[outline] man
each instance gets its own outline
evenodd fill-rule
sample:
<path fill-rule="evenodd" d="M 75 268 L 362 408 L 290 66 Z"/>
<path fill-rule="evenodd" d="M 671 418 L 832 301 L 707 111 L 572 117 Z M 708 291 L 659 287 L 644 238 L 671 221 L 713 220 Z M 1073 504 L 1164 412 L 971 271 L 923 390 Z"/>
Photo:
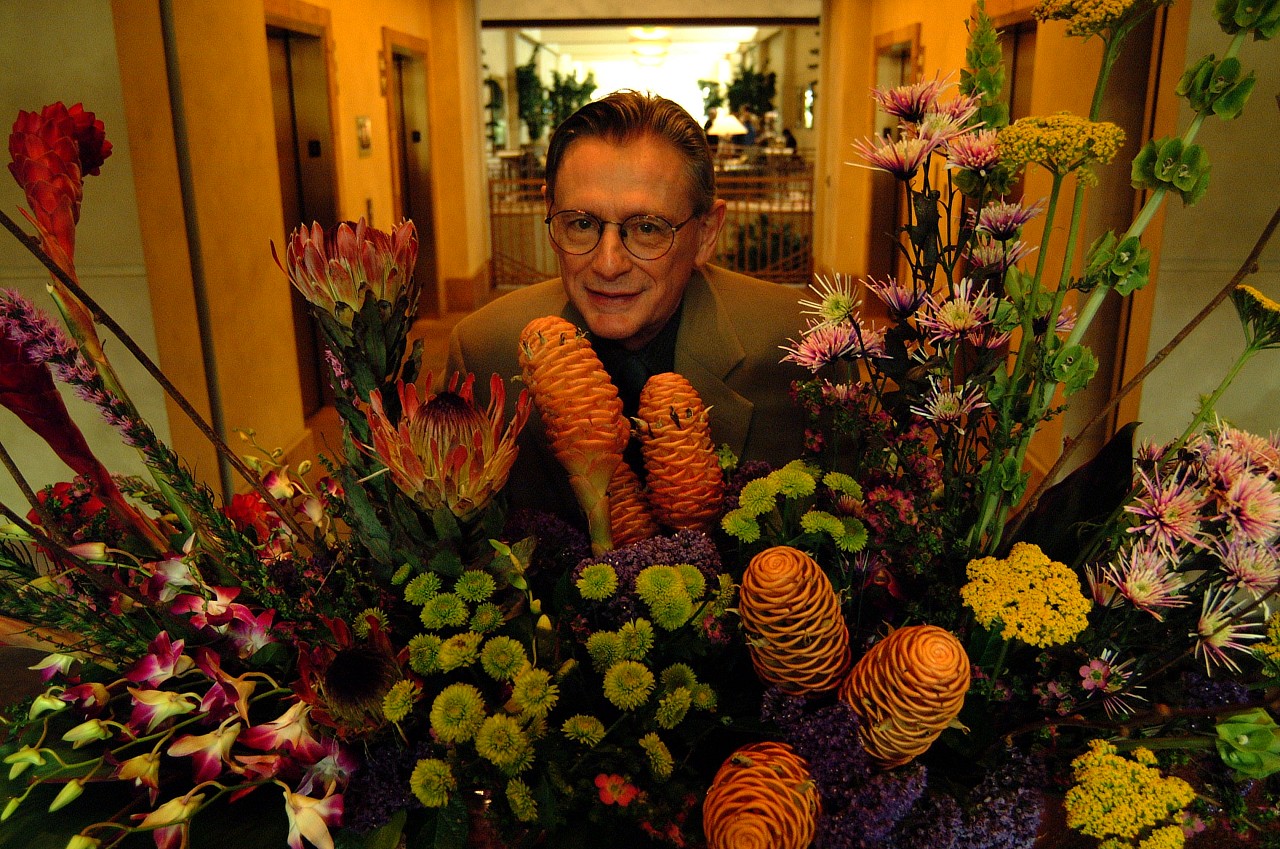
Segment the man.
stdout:
<path fill-rule="evenodd" d="M 549 142 L 544 193 L 549 233 L 562 277 L 506 294 L 459 322 L 450 339 L 449 371 L 518 376 L 517 347 L 521 330 L 533 318 L 556 314 L 589 331 L 592 344 L 619 390 L 627 416 L 634 414 L 640 390 L 649 375 L 672 370 L 686 376 L 710 410 L 713 443 L 726 444 L 743 460 L 761 459 L 780 465 L 801 455 L 803 419 L 788 397 L 790 381 L 806 376 L 801 367 L 782 363 L 780 347 L 804 328 L 796 290 L 709 266 L 726 215 L 725 201 L 716 198 L 712 157 L 702 127 L 677 104 L 663 98 L 623 90 L 585 106 L 559 126 Z M 526 427 L 508 491 L 512 506 L 532 506 L 572 515 L 575 505 L 564 473 L 544 442 L 540 421 Z"/>

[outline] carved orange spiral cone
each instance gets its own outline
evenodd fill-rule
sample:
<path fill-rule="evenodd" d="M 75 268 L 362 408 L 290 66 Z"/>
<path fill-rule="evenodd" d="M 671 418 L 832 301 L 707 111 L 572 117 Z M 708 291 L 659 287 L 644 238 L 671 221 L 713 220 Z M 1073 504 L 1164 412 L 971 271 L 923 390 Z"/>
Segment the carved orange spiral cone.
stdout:
<path fill-rule="evenodd" d="M 815 784 L 810 780 L 807 763 L 786 744 L 774 742 L 761 742 L 741 747 L 721 765 L 704 800 L 703 823 L 708 849 L 806 849 L 813 838 L 821 805 Z"/>
<path fill-rule="evenodd" d="M 829 580 L 818 565 L 804 552 L 785 546 L 775 546 L 756 555 L 747 567 L 741 584 L 739 609 L 753 663 L 760 678 L 794 695 L 816 695 L 836 689 L 845 678 L 850 663 L 849 636 L 837 597 Z"/>
<path fill-rule="evenodd" d="M 718 514 L 724 494 L 723 474 L 711 440 L 708 411 L 687 379 L 677 373 L 662 373 L 649 378 L 641 393 L 637 415 L 637 428 L 648 478 L 647 483 L 651 508 L 659 523 L 677 530 L 708 530 Z"/>
<path fill-rule="evenodd" d="M 532 320 L 522 332 L 519 355 L 523 378 L 540 412 L 552 451 L 568 472 L 571 486 L 588 519 L 593 549 L 597 554 L 612 549 L 607 489 L 631 433 L 616 390 L 591 346 L 573 324 L 555 315 Z"/>
<path fill-rule="evenodd" d="M 887 768 L 904 764 L 923 753 L 959 713 L 971 679 L 970 662 L 961 643 L 947 630 L 931 625 L 919 625 L 897 629 L 873 646 L 855 666 L 840 692 L 840 698 L 851 705 L 863 721 L 863 745 L 871 756 Z"/>
<path fill-rule="evenodd" d="M 658 534 L 659 529 L 650 512 L 640 479 L 628 463 L 622 462 L 617 467 L 608 490 L 610 516 L 613 544 L 619 547 L 654 537 Z"/>

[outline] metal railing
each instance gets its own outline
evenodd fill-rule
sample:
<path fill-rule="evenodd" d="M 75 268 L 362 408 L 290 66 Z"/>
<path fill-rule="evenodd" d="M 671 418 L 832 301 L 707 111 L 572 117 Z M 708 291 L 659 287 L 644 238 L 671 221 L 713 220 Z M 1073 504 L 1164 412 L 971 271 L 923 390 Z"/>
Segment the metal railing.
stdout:
<path fill-rule="evenodd" d="M 804 286 L 811 281 L 813 266 L 813 179 L 812 158 L 786 153 L 772 154 L 756 153 L 718 162 L 717 183 L 719 197 L 726 201 L 727 213 L 717 247 L 716 264 L 766 280 Z M 546 210 L 541 195 L 542 177 L 492 175 L 489 181 L 489 204 L 491 221 L 493 282 L 496 289 L 516 288 L 557 276 L 558 266 L 543 225 Z"/>

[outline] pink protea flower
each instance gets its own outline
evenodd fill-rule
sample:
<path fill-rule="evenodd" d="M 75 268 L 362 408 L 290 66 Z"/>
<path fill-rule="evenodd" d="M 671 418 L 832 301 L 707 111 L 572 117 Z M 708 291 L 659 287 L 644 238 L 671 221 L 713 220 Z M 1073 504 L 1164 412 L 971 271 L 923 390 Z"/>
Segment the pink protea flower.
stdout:
<path fill-rule="evenodd" d="M 1233 539 L 1218 546 L 1217 553 L 1226 577 L 1223 583 L 1224 588 L 1232 591 L 1243 590 L 1257 598 L 1269 592 L 1280 580 L 1280 553 L 1270 546 L 1247 540 Z"/>
<path fill-rule="evenodd" d="M 872 90 L 872 96 L 884 112 L 912 124 L 920 122 L 928 112 L 936 111 L 939 95 L 952 84 L 952 75 L 941 79 L 935 75 L 935 79 L 908 85 L 889 87 L 877 87 Z"/>
<path fill-rule="evenodd" d="M 1260 475 L 1246 473 L 1239 476 L 1233 481 L 1222 499 L 1222 515 L 1234 531 L 1255 542 L 1262 543 L 1270 542 L 1280 530 L 1280 493 L 1276 489 L 1276 484 L 1268 478 Z"/>
<path fill-rule="evenodd" d="M 1157 621 L 1164 621 L 1160 610 L 1184 606 L 1189 603 L 1188 599 L 1180 594 L 1183 586 L 1177 574 L 1168 568 L 1165 554 L 1156 549 L 1142 545 L 1134 545 L 1119 554 L 1117 559 L 1106 569 L 1106 577 L 1121 595 L 1137 608 L 1151 614 Z"/>
<path fill-rule="evenodd" d="M 395 485 L 429 511 L 446 506 L 461 522 L 477 517 L 505 485 L 518 452 L 517 439 L 528 418 L 532 402 L 526 390 L 520 394 L 512 420 L 504 425 L 505 385 L 497 375 L 491 376 L 489 405 L 483 412 L 475 405 L 473 375 L 467 375 L 459 388 L 459 375 L 454 375 L 447 390 L 420 399 L 415 384 L 397 383 L 403 413 L 397 427 L 390 422 L 384 410 L 380 391 L 372 391 L 366 415 L 373 439 L 372 453 L 387 466 Z"/>
<path fill-rule="evenodd" d="M 1261 622 L 1244 620 L 1246 609 L 1250 607 L 1250 603 L 1233 601 L 1232 593 L 1218 589 L 1205 594 L 1202 604 L 1202 611 L 1195 630 L 1188 635 L 1196 640 L 1195 655 L 1204 659 L 1207 674 L 1212 674 L 1213 665 L 1222 665 L 1236 672 L 1241 670 L 1228 651 L 1249 652 L 1248 642 L 1262 638 L 1263 634 L 1255 632 Z"/>
<path fill-rule="evenodd" d="M 1206 499 L 1187 483 L 1183 474 L 1176 474 L 1164 480 L 1139 470 L 1141 493 L 1134 504 L 1125 507 L 1125 511 L 1133 514 L 1142 521 L 1126 530 L 1133 534 L 1142 534 L 1157 545 L 1170 550 L 1182 542 L 1198 547 L 1204 546 L 1199 537 L 1199 511 Z"/>
<path fill-rule="evenodd" d="M 870 276 L 863 281 L 867 288 L 871 292 L 888 307 L 893 316 L 900 319 L 912 315 L 924 302 L 930 293 L 929 287 L 920 285 L 914 281 L 910 287 L 904 286 L 891 276 L 879 281 Z"/>
<path fill-rule="evenodd" d="M 1029 207 L 1016 202 L 992 201 L 973 215 L 972 220 L 975 229 L 988 235 L 997 242 L 1005 242 L 1015 238 L 1023 226 L 1043 210 L 1043 200 Z"/>
<path fill-rule="evenodd" d="M 963 423 L 973 412 L 989 405 L 983 398 L 982 388 L 975 386 L 941 386 L 936 377 L 929 377 L 930 389 L 920 405 L 910 407 L 911 412 L 936 423 L 953 427 L 960 433 L 964 432 Z"/>
<path fill-rule="evenodd" d="M 847 163 L 860 167 L 887 171 L 900 180 L 909 180 L 928 159 L 939 144 L 934 140 L 917 138 L 905 138 L 895 141 L 877 136 L 853 142 L 854 149 L 867 163 Z"/>
<path fill-rule="evenodd" d="M 1000 160 L 1000 151 L 998 141 L 998 133 L 994 130 L 980 129 L 975 131 L 954 137 L 948 141 L 946 148 L 948 167 L 972 171 L 982 174 L 996 165 Z"/>
<path fill-rule="evenodd" d="M 410 305 L 416 304 L 417 288 L 412 280 L 418 249 L 416 229 L 412 221 L 401 221 L 389 234 L 371 227 L 362 218 L 353 225 L 346 221 L 326 232 L 316 222 L 310 229 L 301 226 L 291 234 L 286 257 L 286 272 L 293 284 L 307 300 L 349 328 L 369 295 L 378 301 L 395 304 L 404 293 Z"/>

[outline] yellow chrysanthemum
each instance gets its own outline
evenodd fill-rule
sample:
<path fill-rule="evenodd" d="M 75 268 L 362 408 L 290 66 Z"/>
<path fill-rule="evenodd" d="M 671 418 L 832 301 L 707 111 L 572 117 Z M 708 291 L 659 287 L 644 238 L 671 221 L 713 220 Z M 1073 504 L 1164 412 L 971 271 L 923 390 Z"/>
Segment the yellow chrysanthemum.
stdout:
<path fill-rule="evenodd" d="M 974 611 L 976 619 L 986 628 L 1002 627 L 1001 635 L 1006 639 L 1014 638 L 1034 646 L 1044 647 L 1067 643 L 1088 627 L 1087 615 L 1093 603 L 1083 595 L 1078 577 L 1064 564 L 1051 561 L 1036 545 L 1018 542 L 1005 560 L 988 557 L 972 560 L 967 567 L 968 583 L 960 590 L 964 603 Z"/>
<path fill-rule="evenodd" d="M 1093 122 L 1079 116 L 1064 112 L 1052 115 L 1022 118 L 999 130 L 999 141 L 1003 161 L 1014 172 L 1029 163 L 1035 163 L 1058 175 L 1064 175 L 1093 163 L 1108 164 L 1123 144 L 1125 135 L 1121 128 L 1111 122 Z"/>

